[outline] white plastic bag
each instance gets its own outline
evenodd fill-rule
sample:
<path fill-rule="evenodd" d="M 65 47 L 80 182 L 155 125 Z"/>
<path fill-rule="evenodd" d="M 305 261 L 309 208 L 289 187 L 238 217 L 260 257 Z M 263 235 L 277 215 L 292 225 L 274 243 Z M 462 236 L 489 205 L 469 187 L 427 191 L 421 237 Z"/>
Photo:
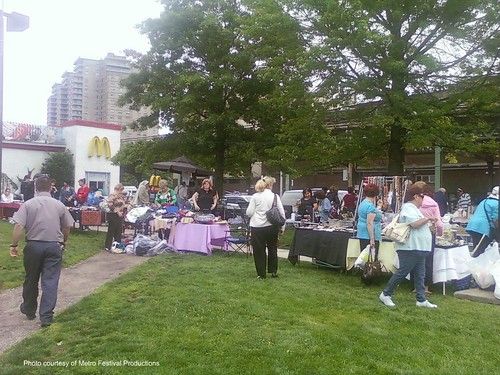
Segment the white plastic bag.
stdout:
<path fill-rule="evenodd" d="M 495 285 L 494 296 L 495 298 L 500 299 L 500 260 L 497 260 L 493 266 L 491 270 L 491 274 L 493 277 L 495 281 Z"/>
<path fill-rule="evenodd" d="M 362 251 L 356 260 L 354 264 L 354 267 L 357 267 L 362 269 L 367 261 L 368 261 L 370 249 L 370 245 L 367 245 Z"/>
<path fill-rule="evenodd" d="M 496 262 L 500 259 L 500 255 L 498 249 L 498 243 L 495 241 L 488 246 L 482 254 L 468 262 L 468 266 L 473 277 L 476 282 L 480 288 L 485 289 L 495 284 L 495 280 L 491 272 Z"/>

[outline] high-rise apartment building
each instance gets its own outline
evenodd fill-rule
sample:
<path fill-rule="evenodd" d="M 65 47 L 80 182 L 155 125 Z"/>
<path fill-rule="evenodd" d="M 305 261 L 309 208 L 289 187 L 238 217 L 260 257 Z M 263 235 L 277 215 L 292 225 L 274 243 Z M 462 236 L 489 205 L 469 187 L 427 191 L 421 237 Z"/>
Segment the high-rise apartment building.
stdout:
<path fill-rule="evenodd" d="M 147 114 L 147 110 L 135 111 L 125 106 L 118 106 L 118 98 L 125 93 L 125 88 L 120 85 L 121 80 L 127 77 L 131 72 L 130 64 L 124 56 L 119 56 L 109 53 L 103 60 L 80 58 L 74 63 L 74 72 L 67 72 L 63 74 L 61 83 L 56 83 L 52 88 L 52 94 L 48 100 L 47 121 L 48 125 L 59 125 L 66 121 L 77 119 L 118 124 L 123 126 L 122 141 L 132 141 L 142 139 L 150 139 L 156 137 L 158 133 L 158 128 L 154 128 L 140 132 L 125 128 L 136 119 Z"/>

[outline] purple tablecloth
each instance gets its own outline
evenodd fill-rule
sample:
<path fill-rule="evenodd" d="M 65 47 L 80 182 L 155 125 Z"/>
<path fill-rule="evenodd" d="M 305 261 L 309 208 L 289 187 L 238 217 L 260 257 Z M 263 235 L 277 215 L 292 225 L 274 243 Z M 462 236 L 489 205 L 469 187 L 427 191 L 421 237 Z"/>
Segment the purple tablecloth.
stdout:
<path fill-rule="evenodd" d="M 226 233 L 229 229 L 228 224 L 209 224 L 211 225 L 193 223 L 187 224 L 181 223 L 177 223 L 174 230 L 172 243 L 174 248 L 179 251 L 189 251 L 205 253 L 205 254 L 210 255 L 214 246 L 223 247 L 224 240 Z"/>

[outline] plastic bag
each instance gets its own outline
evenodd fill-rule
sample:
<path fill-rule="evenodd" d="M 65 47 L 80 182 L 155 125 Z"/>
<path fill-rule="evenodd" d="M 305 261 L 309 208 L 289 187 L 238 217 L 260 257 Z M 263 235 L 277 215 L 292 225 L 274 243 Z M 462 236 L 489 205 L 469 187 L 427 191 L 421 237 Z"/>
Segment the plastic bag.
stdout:
<path fill-rule="evenodd" d="M 481 289 L 485 289 L 495 284 L 495 280 L 491 272 L 495 263 L 500 259 L 498 248 L 498 243 L 495 241 L 486 248 L 483 254 L 482 254 L 468 262 L 468 266 L 473 277 L 476 282 Z"/>
<path fill-rule="evenodd" d="M 491 270 L 491 274 L 493 277 L 495 281 L 494 297 L 498 299 L 500 299 L 500 260 L 497 260 L 493 266 Z"/>
<path fill-rule="evenodd" d="M 131 255 L 135 255 L 134 252 L 133 244 L 130 244 L 126 246 L 125 249 L 126 254 Z"/>
<path fill-rule="evenodd" d="M 133 248 L 134 252 L 137 256 L 143 256 L 147 254 L 149 250 L 157 245 L 160 241 L 158 238 L 153 238 L 145 235 L 139 234 L 134 238 L 133 244 Z"/>
<path fill-rule="evenodd" d="M 116 241 L 112 243 L 111 252 L 117 254 L 125 253 L 125 244 L 124 244 L 120 242 L 116 242 Z"/>
<path fill-rule="evenodd" d="M 175 249 L 168 244 L 166 240 L 162 240 L 156 245 L 148 250 L 146 256 L 154 256 L 165 253 L 171 251 L 175 251 Z"/>
<path fill-rule="evenodd" d="M 138 208 L 134 208 L 127 213 L 126 217 L 126 221 L 130 223 L 136 223 L 137 221 L 141 221 L 143 220 L 150 215 L 153 211 L 148 207 L 136 207 Z"/>
<path fill-rule="evenodd" d="M 354 264 L 354 267 L 357 267 L 362 269 L 367 261 L 368 261 L 370 249 L 370 245 L 367 245 L 361 252 Z"/>

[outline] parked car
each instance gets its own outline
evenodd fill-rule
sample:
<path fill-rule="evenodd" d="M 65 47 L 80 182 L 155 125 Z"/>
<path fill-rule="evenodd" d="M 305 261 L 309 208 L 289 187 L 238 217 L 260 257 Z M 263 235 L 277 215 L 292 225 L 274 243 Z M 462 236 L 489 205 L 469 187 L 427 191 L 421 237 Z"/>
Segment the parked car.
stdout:
<path fill-rule="evenodd" d="M 292 212 L 296 212 L 299 204 L 302 197 L 302 189 L 300 190 L 288 190 L 283 193 L 281 197 L 282 204 L 283 204 L 287 220 L 291 217 Z M 347 194 L 347 190 L 338 190 L 338 196 L 340 201 L 342 202 L 343 197 Z M 311 188 L 313 195 L 318 192 L 322 190 L 322 188 Z"/>
<path fill-rule="evenodd" d="M 251 199 L 251 195 L 241 194 L 231 194 L 231 193 L 224 196 L 221 201 L 221 208 L 223 215 L 226 219 L 231 217 L 240 216 L 245 213 Z"/>
<path fill-rule="evenodd" d="M 242 209 L 246 209 L 247 208 L 251 199 L 251 195 L 237 194 L 228 194 L 223 197 L 222 202 L 224 208 L 235 209 L 239 208 Z"/>

